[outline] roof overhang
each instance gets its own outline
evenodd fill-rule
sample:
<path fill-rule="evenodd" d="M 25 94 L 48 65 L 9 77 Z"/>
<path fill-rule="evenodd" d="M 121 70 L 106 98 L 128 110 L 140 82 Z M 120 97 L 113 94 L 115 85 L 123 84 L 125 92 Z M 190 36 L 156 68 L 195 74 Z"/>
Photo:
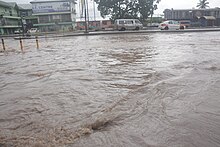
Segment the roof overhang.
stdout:
<path fill-rule="evenodd" d="M 0 26 L 0 28 L 21 28 L 23 26 Z"/>
<path fill-rule="evenodd" d="M 15 19 L 19 19 L 17 20 L 21 19 L 21 17 L 11 16 L 3 16 L 3 18 Z"/>
<path fill-rule="evenodd" d="M 31 3 L 45 3 L 58 2 L 72 2 L 77 3 L 73 0 L 45 0 L 47 1 L 39 0 L 35 0 L 30 2 Z"/>
<path fill-rule="evenodd" d="M 217 19 L 213 16 L 203 16 L 199 19 L 204 18 L 207 20 L 215 20 Z"/>
<path fill-rule="evenodd" d="M 50 15 L 63 14 L 71 14 L 71 12 L 69 11 L 67 12 L 59 12 L 45 13 L 34 13 L 31 15 L 36 16 L 46 15 Z"/>

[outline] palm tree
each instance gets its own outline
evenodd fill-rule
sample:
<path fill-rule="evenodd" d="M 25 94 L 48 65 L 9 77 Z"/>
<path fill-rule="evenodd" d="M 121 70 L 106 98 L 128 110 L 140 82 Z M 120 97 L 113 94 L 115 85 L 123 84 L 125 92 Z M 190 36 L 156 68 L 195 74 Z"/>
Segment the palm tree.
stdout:
<path fill-rule="evenodd" d="M 206 0 L 199 0 L 199 4 L 198 2 L 197 7 L 201 9 L 204 9 L 210 6 L 207 5 L 210 3 Z"/>

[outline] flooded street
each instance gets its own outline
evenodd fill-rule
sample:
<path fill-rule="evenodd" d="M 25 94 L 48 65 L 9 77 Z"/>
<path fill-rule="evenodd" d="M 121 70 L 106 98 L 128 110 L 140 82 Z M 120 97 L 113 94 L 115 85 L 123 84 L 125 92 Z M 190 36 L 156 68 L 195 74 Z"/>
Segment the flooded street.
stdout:
<path fill-rule="evenodd" d="M 39 147 L 48 147 L 52 146 L 61 147 L 102 147 L 148 147 L 216 147 L 220 145 L 220 32 L 200 32 L 198 33 L 170 33 L 109 35 L 69 37 L 63 38 L 40 38 L 40 50 L 36 49 L 35 40 L 24 40 L 24 54 L 19 50 L 19 40 L 5 39 L 6 52 L 0 52 L 0 146 Z"/>

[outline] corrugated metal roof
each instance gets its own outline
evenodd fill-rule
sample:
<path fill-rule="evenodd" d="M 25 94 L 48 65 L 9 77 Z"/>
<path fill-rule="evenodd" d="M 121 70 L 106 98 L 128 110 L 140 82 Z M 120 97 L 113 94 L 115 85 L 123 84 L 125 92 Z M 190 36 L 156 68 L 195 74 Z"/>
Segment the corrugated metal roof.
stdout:
<path fill-rule="evenodd" d="M 12 7 L 11 6 L 10 4 L 0 0 L 0 6 L 8 7 Z"/>
<path fill-rule="evenodd" d="M 18 4 L 18 6 L 22 9 L 27 10 L 31 10 L 32 9 L 32 5 L 30 4 Z"/>
<path fill-rule="evenodd" d="M 0 6 L 2 6 L 10 8 L 18 8 L 18 6 L 16 2 L 8 2 L 8 3 L 0 0 Z"/>
<path fill-rule="evenodd" d="M 18 6 L 17 5 L 17 3 L 15 2 L 9 2 L 8 4 L 12 7 Z"/>
<path fill-rule="evenodd" d="M 208 20 L 213 20 L 217 19 L 213 16 L 203 16 L 200 18 L 204 18 Z"/>
<path fill-rule="evenodd" d="M 219 10 L 220 8 L 218 7 L 214 7 L 216 8 L 212 8 L 204 9 L 205 8 L 201 9 L 166 9 L 163 11 L 202 11 L 200 10 L 204 11 L 208 11 Z"/>

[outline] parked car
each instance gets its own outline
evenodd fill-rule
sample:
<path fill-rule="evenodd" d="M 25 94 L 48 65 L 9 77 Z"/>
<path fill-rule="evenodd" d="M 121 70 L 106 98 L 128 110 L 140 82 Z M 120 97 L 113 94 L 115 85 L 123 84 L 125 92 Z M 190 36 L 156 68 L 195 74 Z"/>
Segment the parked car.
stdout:
<path fill-rule="evenodd" d="M 180 29 L 184 29 L 190 27 L 191 23 L 191 21 L 187 20 L 182 20 L 178 22 L 180 23 Z"/>
<path fill-rule="evenodd" d="M 171 20 L 167 20 L 169 21 L 164 21 L 164 22 L 160 24 L 158 28 L 162 30 L 170 30 L 168 29 L 175 30 L 179 30 L 180 28 L 180 23 L 177 21 Z"/>
<path fill-rule="evenodd" d="M 40 31 L 36 28 L 31 28 L 29 31 L 28 29 L 29 33 L 36 33 Z"/>
<path fill-rule="evenodd" d="M 159 23 L 151 23 L 153 24 L 150 23 L 146 26 L 151 27 L 157 27 L 161 24 Z"/>
<path fill-rule="evenodd" d="M 143 29 L 143 24 L 137 19 L 116 19 L 114 25 L 115 30 L 119 30 L 123 31 L 128 30 L 136 30 Z"/>
<path fill-rule="evenodd" d="M 22 34 L 24 32 L 22 30 L 18 29 L 19 30 L 15 30 L 14 33 L 15 34 Z"/>

